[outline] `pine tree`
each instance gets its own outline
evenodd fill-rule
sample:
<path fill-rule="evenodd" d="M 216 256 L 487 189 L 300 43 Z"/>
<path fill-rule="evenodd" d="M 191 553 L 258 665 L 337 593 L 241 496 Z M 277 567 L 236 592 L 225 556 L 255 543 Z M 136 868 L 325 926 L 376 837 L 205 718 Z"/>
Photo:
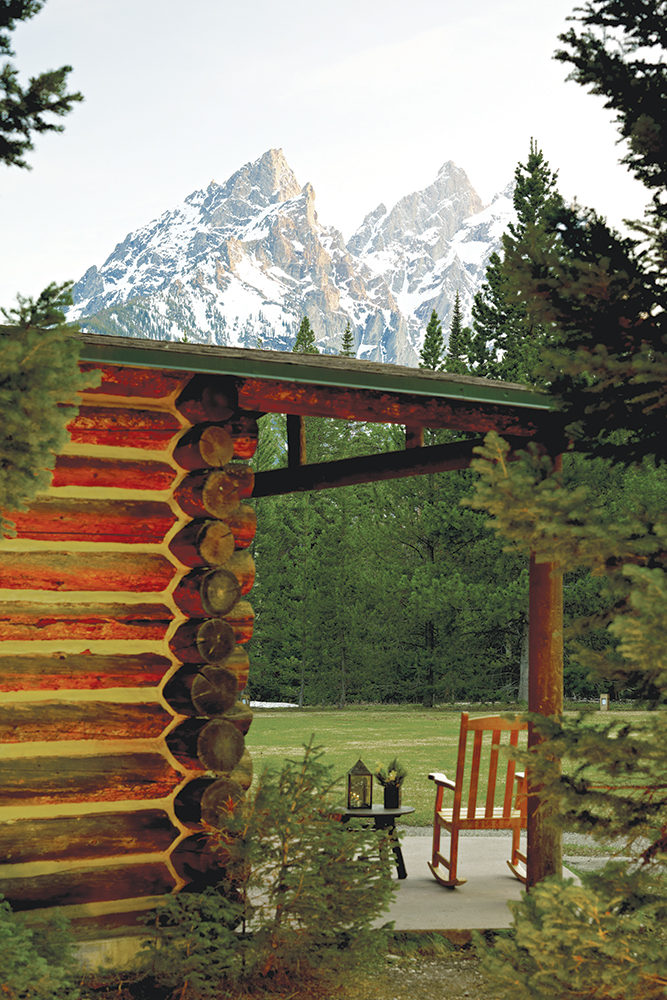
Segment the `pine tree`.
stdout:
<path fill-rule="evenodd" d="M 452 317 L 444 366 L 444 370 L 457 374 L 470 374 L 469 361 L 472 349 L 470 328 L 463 326 L 459 291 L 457 289 Z"/>
<path fill-rule="evenodd" d="M 522 254 L 531 260 L 539 248 L 558 242 L 554 231 L 546 229 L 546 222 L 563 204 L 556 187 L 557 175 L 551 169 L 532 138 L 526 165 L 520 163 L 515 170 L 514 208 L 517 214 L 517 223 L 511 223 L 503 237 L 503 257 L 492 253 L 487 269 L 485 282 L 475 297 L 472 311 L 474 331 L 471 348 L 471 367 L 475 375 L 500 380 L 531 384 L 536 382 L 535 372 L 543 349 L 548 340 L 550 327 L 537 322 L 528 311 L 523 300 L 512 294 L 508 279 L 506 259 L 509 255 Z"/>
<path fill-rule="evenodd" d="M 61 117 L 71 112 L 73 103 L 84 100 L 80 93 L 65 93 L 66 77 L 71 71 L 71 66 L 63 66 L 59 69 L 46 72 L 30 79 L 28 87 L 24 90 L 18 82 L 18 72 L 10 63 L 6 63 L 0 72 L 0 161 L 8 165 L 30 169 L 23 156 L 34 149 L 32 135 L 49 131 L 62 132 L 64 127 L 48 121 L 49 116 Z M 0 31 L 0 55 L 15 55 L 11 48 L 9 32 L 14 30 L 16 22 L 30 19 L 43 8 L 45 0 L 5 0 L 0 9 L 0 29 L 9 29 L 6 33 Z"/>
<path fill-rule="evenodd" d="M 308 317 L 304 316 L 300 325 L 293 348 L 293 352 L 299 353 L 320 354 L 316 344 L 315 337 L 310 325 Z"/>
<path fill-rule="evenodd" d="M 2 374 L 2 393 L 0 397 L 0 512 L 0 534 L 13 535 L 14 525 L 8 516 L 13 511 L 26 509 L 30 500 L 50 484 L 56 456 L 69 439 L 67 425 L 77 413 L 76 407 L 64 405 L 76 402 L 76 390 L 99 383 L 99 375 L 82 375 L 78 369 L 79 344 L 67 334 L 74 328 L 67 327 L 63 308 L 71 304 L 70 283 L 62 285 L 50 284 L 36 300 L 18 295 L 18 307 L 1 312 L 10 325 L 0 327 L 0 370 Z"/>
<path fill-rule="evenodd" d="M 342 348 L 340 352 L 340 356 L 345 357 L 355 357 L 354 346 L 354 339 L 349 319 L 348 321 L 343 335 Z"/>
<path fill-rule="evenodd" d="M 529 260 L 517 245 L 507 248 L 506 269 L 511 292 L 529 302 L 532 319 L 555 333 L 544 358 L 543 377 L 558 401 L 562 436 L 589 465 L 596 463 L 624 476 L 630 503 L 603 504 L 580 483 L 579 466 L 566 453 L 563 473 L 556 473 L 552 461 L 533 447 L 515 463 L 506 463 L 508 445 L 490 435 L 476 469 L 481 475 L 475 505 L 489 511 L 504 538 L 565 569 L 576 568 L 602 580 L 606 602 L 593 621 L 578 623 L 578 635 L 593 625 L 602 630 L 607 642 L 598 649 L 581 647 L 574 654 L 610 691 L 643 700 L 652 711 L 635 717 L 532 719 L 545 740 L 528 756 L 533 775 L 566 828 L 586 832 L 596 839 L 622 838 L 630 864 L 608 865 L 579 888 L 552 880 L 532 888 L 526 900 L 514 906 L 516 937 L 489 955 L 487 968 L 519 998 L 588 995 L 594 983 L 599 1000 L 664 996 L 667 898 L 667 743 L 664 720 L 667 697 L 667 521 L 665 505 L 667 447 L 664 430 L 667 407 L 667 290 L 666 286 L 667 146 L 659 139 L 667 77 L 664 0 L 630 4 L 612 0 L 591 0 L 572 18 L 580 23 L 559 38 L 566 46 L 556 57 L 573 66 L 572 78 L 605 97 L 631 147 L 624 161 L 654 195 L 646 219 L 639 227 L 643 242 L 618 236 L 594 212 L 562 207 L 545 227 L 552 239 L 540 242 L 545 226 L 534 219 L 526 227 L 526 241 L 536 249 Z M 561 775 L 553 758 L 568 761 Z"/>
<path fill-rule="evenodd" d="M 427 327 L 423 346 L 420 352 L 420 358 L 419 367 L 423 369 L 442 370 L 442 361 L 444 350 L 444 339 L 439 318 L 436 311 L 433 310 Z"/>

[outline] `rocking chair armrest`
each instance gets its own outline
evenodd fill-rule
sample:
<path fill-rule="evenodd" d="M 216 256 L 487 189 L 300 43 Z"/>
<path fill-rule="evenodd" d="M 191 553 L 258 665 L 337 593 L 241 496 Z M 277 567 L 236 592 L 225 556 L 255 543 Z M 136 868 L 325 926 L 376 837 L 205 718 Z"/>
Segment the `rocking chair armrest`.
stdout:
<path fill-rule="evenodd" d="M 444 773 L 438 772 L 429 773 L 428 778 L 434 781 L 436 785 L 441 786 L 455 792 L 456 787 L 455 783 L 448 779 Z"/>

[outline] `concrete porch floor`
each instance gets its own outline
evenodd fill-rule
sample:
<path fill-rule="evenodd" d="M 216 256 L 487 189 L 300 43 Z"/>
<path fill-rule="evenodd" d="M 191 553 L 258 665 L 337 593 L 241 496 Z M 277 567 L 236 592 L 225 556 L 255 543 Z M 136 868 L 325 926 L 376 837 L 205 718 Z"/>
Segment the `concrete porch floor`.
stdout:
<path fill-rule="evenodd" d="M 452 890 L 439 885 L 432 876 L 427 864 L 431 856 L 432 838 L 420 831 L 418 835 L 406 834 L 400 839 L 408 877 L 398 883 L 400 887 L 391 909 L 376 922 L 377 927 L 392 920 L 397 931 L 418 930 L 422 931 L 445 930 L 499 929 L 509 927 L 513 918 L 506 904 L 510 901 L 518 901 L 524 886 L 511 873 L 506 863 L 511 855 L 511 836 L 462 835 L 459 842 L 458 877 L 468 879 L 464 885 Z M 444 837 L 442 841 L 443 853 L 447 854 L 448 846 Z M 573 874 L 564 868 L 564 875 L 568 877 Z"/>

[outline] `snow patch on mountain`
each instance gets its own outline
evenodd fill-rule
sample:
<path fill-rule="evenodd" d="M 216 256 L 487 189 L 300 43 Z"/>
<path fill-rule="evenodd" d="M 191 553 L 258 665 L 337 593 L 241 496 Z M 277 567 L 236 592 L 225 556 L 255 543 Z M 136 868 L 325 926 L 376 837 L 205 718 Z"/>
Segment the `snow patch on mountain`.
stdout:
<path fill-rule="evenodd" d="M 382 204 L 369 214 L 346 245 L 339 230 L 320 224 L 315 209 L 315 192 L 309 183 L 301 187 L 280 150 L 270 150 L 256 161 L 245 165 L 223 184 L 212 181 L 207 188 L 193 192 L 179 205 L 124 237 L 101 267 L 90 267 L 74 288 L 71 315 L 90 331 L 156 339 L 175 339 L 231 346 L 291 349 L 302 315 L 308 315 L 321 351 L 338 353 L 347 322 L 353 327 L 356 356 L 402 364 L 415 365 L 431 309 L 437 310 L 446 332 L 457 289 L 466 317 L 492 251 L 499 248 L 502 233 L 513 216 L 511 186 L 484 209 L 465 172 L 450 161 L 444 164 L 432 186 L 401 199 L 390 211 Z"/>

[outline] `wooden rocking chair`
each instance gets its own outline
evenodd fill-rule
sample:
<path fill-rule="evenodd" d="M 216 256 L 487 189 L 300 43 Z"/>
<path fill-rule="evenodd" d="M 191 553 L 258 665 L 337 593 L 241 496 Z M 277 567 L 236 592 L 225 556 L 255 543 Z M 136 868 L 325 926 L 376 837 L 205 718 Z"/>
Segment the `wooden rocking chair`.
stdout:
<path fill-rule="evenodd" d="M 503 733 L 508 733 L 505 746 L 518 747 L 519 732 L 527 730 L 527 722 L 509 722 L 496 715 L 471 719 L 462 712 L 456 775 L 455 782 L 448 779 L 444 773 L 431 773 L 427 776 L 436 783 L 432 860 L 428 865 L 436 881 L 451 889 L 464 884 L 466 880 L 457 878 L 458 841 L 460 830 L 487 830 L 512 829 L 512 858 L 507 863 L 514 875 L 524 883 L 526 878 L 517 867 L 518 862 L 526 863 L 526 856 L 519 851 L 521 829 L 526 829 L 527 815 L 526 777 L 515 770 L 516 760 L 508 759 L 504 790 L 500 787 L 503 797 L 501 806 L 495 806 L 500 747 Z M 484 753 L 485 764 L 488 757 L 488 777 L 483 805 L 477 805 L 481 761 Z M 440 836 L 443 829 L 450 834 L 450 856 L 447 860 L 440 852 Z M 443 809 L 442 805 L 445 788 L 454 793 L 453 807 Z M 468 733 L 474 733 L 471 760 L 467 761 L 467 745 Z M 442 865 L 446 871 L 446 877 L 437 870 Z M 501 761 L 501 773 L 505 767 Z"/>

